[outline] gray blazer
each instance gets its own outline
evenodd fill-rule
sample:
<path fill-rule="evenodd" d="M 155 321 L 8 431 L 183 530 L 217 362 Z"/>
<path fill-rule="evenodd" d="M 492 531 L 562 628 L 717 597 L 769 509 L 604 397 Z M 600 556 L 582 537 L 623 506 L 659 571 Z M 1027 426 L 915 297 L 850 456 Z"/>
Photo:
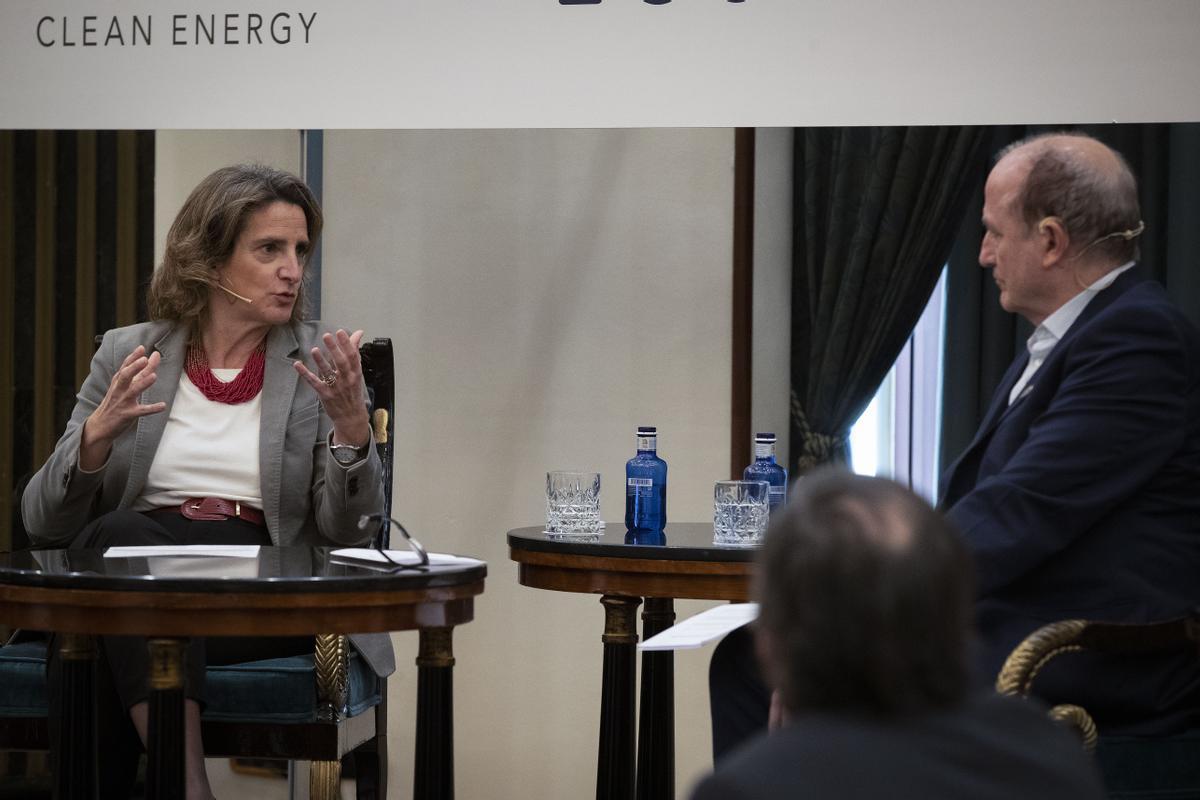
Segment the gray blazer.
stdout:
<path fill-rule="evenodd" d="M 109 511 L 131 507 L 142 492 L 183 371 L 188 332 L 185 327 L 169 321 L 154 321 L 108 331 L 93 359 L 70 419 L 51 456 L 31 480 L 22 497 L 23 520 L 34 546 L 59 547 L 68 545 L 89 521 Z M 267 337 L 260 435 L 260 475 L 264 517 L 274 545 L 360 545 L 370 536 L 356 526 L 360 515 L 381 512 L 384 503 L 380 461 L 374 447 L 363 462 L 345 469 L 329 456 L 326 441 L 332 426 L 314 391 L 296 373 L 291 362 L 304 359 L 323 333 L 319 322 L 309 321 L 274 327 Z M 116 440 L 105 468 L 90 474 L 78 470 L 78 454 L 83 423 L 103 399 L 112 377 L 126 356 L 139 344 L 162 353 L 156 382 L 142 394 L 141 403 L 166 402 L 166 411 L 143 417 Z M 389 636 L 379 634 L 352 636 L 357 649 L 379 675 L 388 675 L 395 669 Z"/>

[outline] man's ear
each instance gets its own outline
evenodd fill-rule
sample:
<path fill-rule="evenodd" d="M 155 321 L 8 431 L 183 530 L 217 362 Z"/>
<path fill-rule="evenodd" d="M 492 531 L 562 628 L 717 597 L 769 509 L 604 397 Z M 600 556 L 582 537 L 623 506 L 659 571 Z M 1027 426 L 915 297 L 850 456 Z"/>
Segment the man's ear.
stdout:
<path fill-rule="evenodd" d="M 773 733 L 788 723 L 791 715 L 785 705 L 782 689 L 786 666 L 781 660 L 782 655 L 777 641 L 766 629 L 759 625 L 754 625 L 752 629 L 754 634 L 755 654 L 765 683 L 770 691 L 770 701 L 767 730 Z"/>
<path fill-rule="evenodd" d="M 779 688 L 779 673 L 781 666 L 779 659 L 779 648 L 772 635 L 761 624 L 754 624 L 752 627 L 756 657 L 769 688 L 775 690 Z"/>
<path fill-rule="evenodd" d="M 1044 267 L 1049 267 L 1064 261 L 1070 246 L 1070 237 L 1060 217 L 1050 216 L 1042 219 L 1038 224 L 1037 231 L 1042 248 L 1042 263 Z"/>

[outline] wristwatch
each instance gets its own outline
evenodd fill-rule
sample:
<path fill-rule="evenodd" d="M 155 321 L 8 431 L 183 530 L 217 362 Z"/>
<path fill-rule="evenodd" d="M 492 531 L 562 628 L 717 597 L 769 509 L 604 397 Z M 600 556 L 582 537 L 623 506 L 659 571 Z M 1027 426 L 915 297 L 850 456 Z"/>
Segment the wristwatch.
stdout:
<path fill-rule="evenodd" d="M 366 457 L 370 445 L 370 441 L 361 447 L 349 444 L 334 444 L 332 440 L 332 432 L 328 441 L 328 446 L 331 454 L 336 462 L 343 466 L 350 466 L 358 462 Z"/>

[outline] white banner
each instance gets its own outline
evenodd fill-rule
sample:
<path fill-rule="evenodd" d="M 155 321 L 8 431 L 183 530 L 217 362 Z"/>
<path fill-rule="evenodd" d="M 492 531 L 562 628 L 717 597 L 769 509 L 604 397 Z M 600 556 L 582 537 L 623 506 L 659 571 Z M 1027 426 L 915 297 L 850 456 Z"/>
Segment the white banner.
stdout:
<path fill-rule="evenodd" d="M 174 3 L 105 0 L 4 0 L 0 7 L 0 128 L 405 128 L 854 125 L 861 124 L 1126 122 L 1200 120 L 1200 0 L 351 0 L 180 0 Z"/>

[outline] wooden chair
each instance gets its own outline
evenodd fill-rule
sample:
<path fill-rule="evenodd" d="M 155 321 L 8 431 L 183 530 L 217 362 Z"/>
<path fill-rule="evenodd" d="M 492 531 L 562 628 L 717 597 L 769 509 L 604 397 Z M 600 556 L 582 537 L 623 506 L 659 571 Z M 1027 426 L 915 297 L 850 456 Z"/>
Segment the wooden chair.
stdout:
<path fill-rule="evenodd" d="M 1050 708 L 1049 716 L 1075 729 L 1088 752 L 1094 752 L 1110 797 L 1125 800 L 1200 797 L 1200 731 L 1160 737 L 1115 736 L 1099 735 L 1091 714 L 1079 705 L 1063 704 Z M 1131 656 L 1175 652 L 1191 648 L 1200 659 L 1200 609 L 1189 615 L 1157 623 L 1141 624 L 1104 623 L 1082 620 L 1067 620 L 1049 624 L 1033 632 L 1009 655 L 996 681 L 997 692 L 1028 697 L 1041 670 L 1053 659 L 1086 650 L 1102 653 Z"/>
<path fill-rule="evenodd" d="M 209 699 L 202 722 L 206 755 L 224 757 L 310 761 L 310 795 L 315 798 L 339 798 L 342 759 L 353 758 L 358 798 L 385 798 L 387 783 L 387 721 L 386 680 L 379 678 L 353 653 L 344 635 L 319 635 L 313 655 L 269 660 L 209 669 L 205 680 Z M 46 644 L 44 640 L 14 642 L 0 648 L 0 750 L 47 750 L 49 745 L 45 675 Z M 394 363 L 391 339 L 376 339 L 359 347 L 368 391 L 375 445 L 383 466 L 385 513 L 390 517 L 393 456 Z"/>

